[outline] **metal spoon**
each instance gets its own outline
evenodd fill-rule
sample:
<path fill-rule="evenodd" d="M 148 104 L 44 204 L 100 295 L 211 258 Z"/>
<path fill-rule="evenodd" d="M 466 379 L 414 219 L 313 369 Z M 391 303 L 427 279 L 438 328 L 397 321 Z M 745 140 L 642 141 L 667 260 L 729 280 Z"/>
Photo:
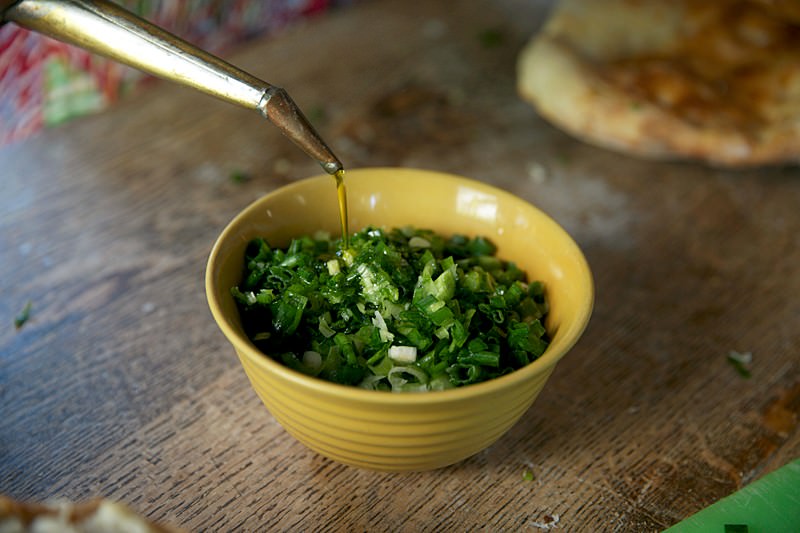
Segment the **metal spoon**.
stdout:
<path fill-rule="evenodd" d="M 13 22 L 21 26 L 108 57 L 159 77 L 190 86 L 221 99 L 246 108 L 255 110 L 269 120 L 311 157 L 318 161 L 327 173 L 334 174 L 343 168 L 341 163 L 311 125 L 284 89 L 271 85 L 200 49 L 106 0 L 0 0 L 0 20 Z"/>

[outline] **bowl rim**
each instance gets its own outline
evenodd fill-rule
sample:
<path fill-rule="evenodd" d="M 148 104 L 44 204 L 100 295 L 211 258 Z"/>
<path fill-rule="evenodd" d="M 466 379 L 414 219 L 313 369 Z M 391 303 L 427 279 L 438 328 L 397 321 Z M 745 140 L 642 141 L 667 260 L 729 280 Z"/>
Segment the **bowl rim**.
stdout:
<path fill-rule="evenodd" d="M 438 391 L 396 393 L 363 389 L 356 386 L 339 384 L 301 373 L 286 366 L 259 350 L 247 337 L 236 330 L 225 315 L 216 296 L 216 282 L 214 274 L 221 260 L 220 254 L 222 249 L 253 211 L 270 202 L 277 196 L 289 194 L 296 189 L 308 187 L 311 182 L 333 179 L 327 174 L 313 175 L 276 188 L 253 201 L 235 215 L 226 225 L 216 240 L 209 254 L 205 274 L 205 287 L 206 297 L 212 316 L 226 338 L 232 345 L 238 356 L 268 372 L 279 375 L 282 379 L 317 394 L 385 405 L 409 405 L 456 402 L 469 398 L 490 396 L 507 389 L 512 389 L 535 376 L 549 371 L 578 342 L 589 323 L 594 306 L 595 290 L 593 276 L 583 253 L 565 229 L 546 213 L 528 201 L 503 189 L 472 178 L 433 170 L 405 167 L 361 167 L 347 170 L 346 180 L 360 179 L 361 174 L 390 171 L 401 179 L 400 174 L 426 174 L 428 179 L 457 182 L 525 205 L 526 209 L 531 209 L 563 239 L 564 245 L 570 248 L 570 253 L 580 266 L 587 294 L 578 311 L 571 337 L 562 343 L 559 352 L 547 349 L 542 356 L 527 365 L 508 374 L 479 383 Z"/>

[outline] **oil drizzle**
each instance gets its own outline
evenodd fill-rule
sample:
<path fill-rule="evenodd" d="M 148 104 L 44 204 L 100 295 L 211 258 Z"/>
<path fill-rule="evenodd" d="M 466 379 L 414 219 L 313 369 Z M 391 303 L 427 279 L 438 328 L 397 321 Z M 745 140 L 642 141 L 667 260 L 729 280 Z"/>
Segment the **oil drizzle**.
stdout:
<path fill-rule="evenodd" d="M 334 176 L 336 183 L 340 219 L 341 223 L 342 239 L 342 249 L 345 250 L 349 248 L 349 227 L 346 190 L 344 182 L 344 170 L 341 169 L 335 172 Z"/>

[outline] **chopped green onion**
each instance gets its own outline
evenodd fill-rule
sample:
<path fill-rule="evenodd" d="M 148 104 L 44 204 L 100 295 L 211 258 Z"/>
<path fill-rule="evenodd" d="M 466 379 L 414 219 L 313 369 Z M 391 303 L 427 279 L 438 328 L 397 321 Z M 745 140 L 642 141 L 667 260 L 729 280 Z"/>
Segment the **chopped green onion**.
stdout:
<path fill-rule="evenodd" d="M 18 313 L 14 319 L 14 324 L 16 329 L 18 330 L 29 320 L 31 312 L 32 306 L 32 302 L 28 300 L 22 310 Z"/>
<path fill-rule="evenodd" d="M 519 267 L 495 257 L 496 246 L 486 238 L 456 235 L 447 238 L 429 230 L 412 228 L 387 229 L 369 227 L 351 236 L 349 248 L 341 250 L 341 241 L 321 233 L 294 239 L 285 249 L 274 248 L 264 239 L 254 239 L 246 248 L 242 282 L 229 290 L 239 309 L 243 327 L 256 346 L 293 369 L 334 382 L 374 390 L 411 391 L 440 390 L 476 383 L 507 374 L 532 362 L 544 353 L 550 339 L 543 325 L 548 308 L 544 285 L 536 281 L 528 283 Z"/>
<path fill-rule="evenodd" d="M 336 331 L 331 328 L 328 322 L 330 319 L 330 314 L 325 314 L 319 317 L 319 331 L 325 338 L 329 338 L 335 335 Z"/>
<path fill-rule="evenodd" d="M 329 260 L 326 264 L 328 272 L 331 276 L 334 276 L 340 272 L 340 266 L 338 260 L 334 258 Z"/>
<path fill-rule="evenodd" d="M 250 175 L 243 171 L 237 169 L 232 172 L 230 176 L 231 180 L 235 183 L 243 183 L 251 179 Z"/>
<path fill-rule="evenodd" d="M 749 367 L 752 361 L 752 354 L 749 352 L 742 353 L 734 351 L 730 351 L 727 357 L 728 362 L 731 364 L 741 377 L 747 379 L 751 377 L 751 373 Z"/>
<path fill-rule="evenodd" d="M 395 366 L 389 372 L 387 378 L 391 386 L 393 391 L 400 391 L 423 390 L 428 381 L 428 376 L 425 372 L 414 366 Z"/>
<path fill-rule="evenodd" d="M 411 248 L 429 248 L 431 244 L 428 240 L 418 236 L 414 236 L 409 239 L 408 244 Z"/>
<path fill-rule="evenodd" d="M 320 369 L 322 365 L 322 359 L 321 355 L 317 352 L 309 350 L 309 351 L 304 352 L 302 360 L 303 364 L 307 367 L 315 371 Z"/>
<path fill-rule="evenodd" d="M 388 355 L 392 360 L 403 363 L 412 363 L 416 361 L 417 354 L 417 350 L 415 347 L 403 346 L 391 346 L 388 351 Z"/>

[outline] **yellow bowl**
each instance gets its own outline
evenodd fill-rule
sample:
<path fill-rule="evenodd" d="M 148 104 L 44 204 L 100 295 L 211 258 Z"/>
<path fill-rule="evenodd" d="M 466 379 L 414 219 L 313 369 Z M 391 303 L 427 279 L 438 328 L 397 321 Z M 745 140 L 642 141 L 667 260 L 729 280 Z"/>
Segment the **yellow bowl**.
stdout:
<path fill-rule="evenodd" d="M 499 257 L 514 261 L 531 279 L 544 281 L 551 309 L 545 325 L 552 340 L 546 352 L 536 361 L 512 373 L 490 381 L 449 390 L 423 393 L 396 393 L 367 390 L 336 384 L 301 374 L 262 354 L 245 336 L 230 288 L 241 281 L 245 247 L 252 238 L 265 236 L 272 246 L 287 246 L 291 238 L 324 230 L 338 236 L 340 228 L 334 180 L 326 175 L 306 179 L 275 190 L 244 209 L 222 232 L 211 252 L 206 273 L 206 295 L 215 320 L 236 351 L 251 384 L 275 419 L 292 435 L 313 450 L 336 461 L 365 468 L 390 471 L 423 471 L 452 464 L 483 450 L 504 434 L 529 409 L 556 365 L 580 337 L 590 318 L 594 293 L 592 277 L 584 256 L 569 235 L 547 215 L 523 200 L 497 188 L 462 177 L 415 169 L 380 168 L 349 170 L 346 176 L 351 232 L 370 224 L 390 228 L 411 225 L 445 234 L 487 235 L 497 245 Z"/>

